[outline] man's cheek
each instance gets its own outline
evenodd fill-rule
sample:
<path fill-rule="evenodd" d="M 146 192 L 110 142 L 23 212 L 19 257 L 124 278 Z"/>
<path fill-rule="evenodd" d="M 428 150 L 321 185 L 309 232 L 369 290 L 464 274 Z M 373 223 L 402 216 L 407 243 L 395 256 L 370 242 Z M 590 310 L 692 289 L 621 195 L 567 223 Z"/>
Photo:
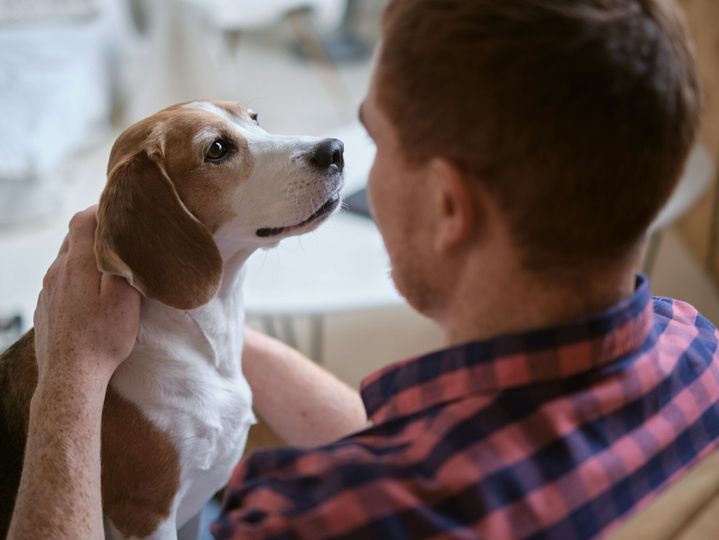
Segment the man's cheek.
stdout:
<path fill-rule="evenodd" d="M 379 221 L 378 213 L 381 205 L 383 187 L 381 184 L 381 176 L 377 160 L 375 160 L 369 174 L 368 183 L 368 198 L 371 212 L 376 221 Z"/>

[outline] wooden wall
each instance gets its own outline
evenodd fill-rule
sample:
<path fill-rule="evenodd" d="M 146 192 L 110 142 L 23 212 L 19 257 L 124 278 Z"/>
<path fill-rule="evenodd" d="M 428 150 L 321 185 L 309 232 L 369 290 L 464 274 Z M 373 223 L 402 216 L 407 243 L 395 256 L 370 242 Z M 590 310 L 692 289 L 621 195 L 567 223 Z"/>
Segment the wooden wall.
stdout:
<path fill-rule="evenodd" d="M 715 162 L 719 162 L 719 0 L 680 0 L 685 10 L 689 26 L 693 36 L 696 54 L 704 91 L 704 101 L 703 124 L 699 141 L 715 156 Z M 710 223 L 714 201 L 714 189 L 705 195 L 679 222 L 678 227 L 683 237 L 698 260 L 705 265 L 709 240 Z M 719 284 L 719 255 L 713 263 L 713 274 L 715 281 Z"/>

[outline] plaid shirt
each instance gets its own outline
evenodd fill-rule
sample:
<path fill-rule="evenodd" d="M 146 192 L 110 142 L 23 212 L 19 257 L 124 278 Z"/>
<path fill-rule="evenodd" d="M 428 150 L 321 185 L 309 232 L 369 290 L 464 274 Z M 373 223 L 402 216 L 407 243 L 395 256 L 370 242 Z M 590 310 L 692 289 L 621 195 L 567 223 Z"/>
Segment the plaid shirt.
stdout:
<path fill-rule="evenodd" d="M 374 427 L 316 450 L 290 448 L 260 452 L 241 463 L 232 477 L 222 514 L 212 530 L 217 539 L 270 538 L 274 539 L 489 538 L 590 538 L 605 532 L 680 476 L 699 459 L 719 445 L 719 335 L 715 327 L 688 304 L 665 298 L 651 298 L 647 280 L 640 276 L 634 296 L 597 317 L 550 329 L 466 344 L 396 364 L 369 377 L 361 392 Z"/>

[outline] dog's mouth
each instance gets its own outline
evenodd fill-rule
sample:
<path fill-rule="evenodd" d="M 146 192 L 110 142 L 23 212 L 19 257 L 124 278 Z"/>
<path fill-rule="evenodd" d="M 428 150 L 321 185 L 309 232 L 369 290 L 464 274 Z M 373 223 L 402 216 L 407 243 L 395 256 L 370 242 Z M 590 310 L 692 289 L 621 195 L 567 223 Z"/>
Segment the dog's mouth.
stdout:
<path fill-rule="evenodd" d="M 269 238 L 304 227 L 322 220 L 331 214 L 341 203 L 341 198 L 339 194 L 335 194 L 307 219 L 296 225 L 276 228 L 263 228 L 256 231 L 257 236 L 263 238 Z"/>

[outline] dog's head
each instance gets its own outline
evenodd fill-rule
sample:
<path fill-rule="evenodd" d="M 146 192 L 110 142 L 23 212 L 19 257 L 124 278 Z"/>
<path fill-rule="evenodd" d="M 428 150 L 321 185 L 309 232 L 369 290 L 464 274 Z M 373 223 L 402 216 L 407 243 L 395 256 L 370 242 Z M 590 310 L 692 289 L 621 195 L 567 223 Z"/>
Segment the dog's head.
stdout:
<path fill-rule="evenodd" d="M 261 128 L 254 113 L 234 103 L 213 101 L 178 104 L 130 126 L 116 141 L 109 159 L 107 184 L 100 200 L 95 250 L 100 270 L 124 277 L 145 296 L 179 309 L 191 309 L 207 303 L 216 293 L 222 280 L 223 261 L 243 249 L 273 245 L 285 237 L 310 231 L 339 207 L 343 165 L 343 146 L 339 140 L 271 135 Z"/>

